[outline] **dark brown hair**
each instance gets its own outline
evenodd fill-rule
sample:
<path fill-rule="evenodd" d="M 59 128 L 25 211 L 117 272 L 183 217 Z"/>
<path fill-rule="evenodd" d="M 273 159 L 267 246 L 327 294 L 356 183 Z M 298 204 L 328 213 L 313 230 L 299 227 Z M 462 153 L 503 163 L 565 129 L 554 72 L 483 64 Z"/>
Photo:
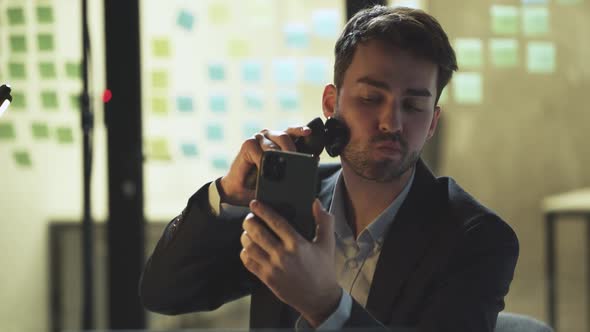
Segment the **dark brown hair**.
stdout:
<path fill-rule="evenodd" d="M 352 61 L 357 45 L 373 40 L 382 41 L 410 52 L 421 58 L 431 61 L 438 66 L 436 103 L 438 101 L 443 89 L 451 79 L 453 72 L 458 69 L 455 54 L 446 34 L 436 19 L 422 10 L 404 7 L 374 6 L 360 11 L 351 18 L 347 23 L 335 46 L 334 83 L 339 89 L 343 82 L 345 73 Z"/>

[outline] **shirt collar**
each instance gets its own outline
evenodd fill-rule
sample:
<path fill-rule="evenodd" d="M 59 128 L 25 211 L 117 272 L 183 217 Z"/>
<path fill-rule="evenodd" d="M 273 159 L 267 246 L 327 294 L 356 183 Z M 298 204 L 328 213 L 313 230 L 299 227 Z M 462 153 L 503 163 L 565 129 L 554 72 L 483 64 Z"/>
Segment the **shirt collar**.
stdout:
<path fill-rule="evenodd" d="M 374 247 L 380 248 L 382 246 L 386 232 L 389 226 L 393 221 L 409 192 L 415 176 L 415 167 L 410 178 L 403 189 L 393 202 L 360 233 L 358 238 L 358 242 L 373 242 Z M 340 169 L 334 190 L 332 202 L 330 206 L 329 212 L 335 216 L 335 232 L 338 237 L 342 239 L 348 239 L 354 241 L 354 237 L 346 219 L 344 192 L 345 188 L 344 179 L 342 173 Z"/>

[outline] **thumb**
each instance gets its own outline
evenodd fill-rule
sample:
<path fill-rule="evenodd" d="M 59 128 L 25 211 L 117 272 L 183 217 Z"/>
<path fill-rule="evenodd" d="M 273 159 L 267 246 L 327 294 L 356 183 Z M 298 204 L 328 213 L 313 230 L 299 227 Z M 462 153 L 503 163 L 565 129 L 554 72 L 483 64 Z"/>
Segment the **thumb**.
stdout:
<path fill-rule="evenodd" d="M 334 216 L 327 212 L 323 207 L 320 201 L 316 198 L 313 204 L 313 213 L 316 224 L 316 237 L 315 242 L 322 246 L 329 248 L 334 247 Z"/>

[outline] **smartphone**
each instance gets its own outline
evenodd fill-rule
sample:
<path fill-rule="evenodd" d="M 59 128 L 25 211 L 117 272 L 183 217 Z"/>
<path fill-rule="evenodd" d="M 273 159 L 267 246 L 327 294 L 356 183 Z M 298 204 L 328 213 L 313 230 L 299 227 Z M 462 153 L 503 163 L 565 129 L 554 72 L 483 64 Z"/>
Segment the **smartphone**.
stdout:
<path fill-rule="evenodd" d="M 316 195 L 318 176 L 318 167 L 319 159 L 309 154 L 271 150 L 263 152 L 258 173 L 256 187 L 256 199 L 270 206 L 288 221 L 295 230 L 310 242 L 315 236 L 316 224 L 313 217 L 312 205 Z"/>

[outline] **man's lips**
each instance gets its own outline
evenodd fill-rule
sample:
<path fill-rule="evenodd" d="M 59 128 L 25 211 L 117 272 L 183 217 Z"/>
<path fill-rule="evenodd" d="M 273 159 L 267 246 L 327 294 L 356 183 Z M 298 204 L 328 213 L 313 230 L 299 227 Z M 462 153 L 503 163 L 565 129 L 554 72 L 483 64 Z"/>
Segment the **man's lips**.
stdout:
<path fill-rule="evenodd" d="M 386 150 L 396 151 L 400 151 L 400 153 L 402 149 L 400 144 L 396 142 L 388 141 L 384 141 L 376 143 L 376 148 Z"/>

